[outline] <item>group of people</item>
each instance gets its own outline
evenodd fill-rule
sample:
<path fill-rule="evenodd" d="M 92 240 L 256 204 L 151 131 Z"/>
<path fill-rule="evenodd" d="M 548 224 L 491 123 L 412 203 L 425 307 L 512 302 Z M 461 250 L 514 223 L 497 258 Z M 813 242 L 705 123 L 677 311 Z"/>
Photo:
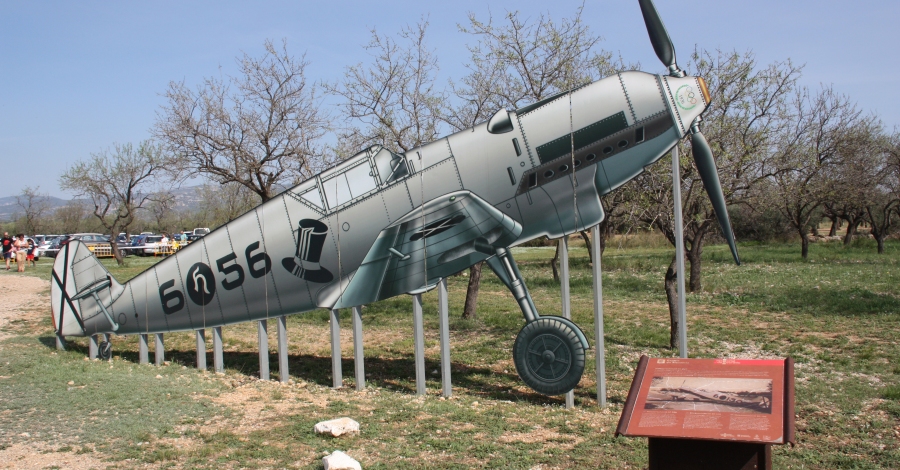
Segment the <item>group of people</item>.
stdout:
<path fill-rule="evenodd" d="M 35 252 L 37 247 L 31 239 L 26 240 L 25 234 L 18 234 L 14 237 L 10 237 L 7 231 L 5 232 L 1 240 L 3 256 L 5 260 L 7 272 L 11 269 L 11 262 L 13 257 L 15 258 L 18 272 L 24 272 L 28 261 L 35 265 Z"/>

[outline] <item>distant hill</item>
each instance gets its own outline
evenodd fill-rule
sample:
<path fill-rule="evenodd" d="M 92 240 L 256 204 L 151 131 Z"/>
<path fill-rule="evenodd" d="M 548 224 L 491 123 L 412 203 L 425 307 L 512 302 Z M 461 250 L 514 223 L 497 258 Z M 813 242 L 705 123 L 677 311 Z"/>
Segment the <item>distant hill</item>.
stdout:
<path fill-rule="evenodd" d="M 200 190 L 201 186 L 198 185 L 174 189 L 170 191 L 175 197 L 175 208 L 180 211 L 185 210 L 193 210 L 199 207 L 201 201 Z M 0 197 L 0 222 L 6 222 L 11 221 L 18 216 L 21 216 L 24 212 L 21 206 L 17 203 L 16 196 Z M 56 209 L 67 205 L 71 202 L 75 202 L 80 201 L 89 205 L 89 200 L 83 199 L 75 199 L 67 200 L 47 195 L 46 199 L 49 203 L 51 212 Z"/>
<path fill-rule="evenodd" d="M 24 211 L 21 206 L 17 203 L 16 196 L 0 197 L 0 221 L 10 221 L 18 215 L 22 215 Z M 46 199 L 50 205 L 51 211 L 59 207 L 67 205 L 70 201 L 55 197 L 47 196 Z"/>

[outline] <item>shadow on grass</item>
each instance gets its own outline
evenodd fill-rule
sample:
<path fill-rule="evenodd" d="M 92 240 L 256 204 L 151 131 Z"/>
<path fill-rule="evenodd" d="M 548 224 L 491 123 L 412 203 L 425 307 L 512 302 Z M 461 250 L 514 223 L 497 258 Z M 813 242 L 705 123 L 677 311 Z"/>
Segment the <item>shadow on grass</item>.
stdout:
<path fill-rule="evenodd" d="M 759 303 L 774 311 L 801 311 L 815 316 L 824 315 L 832 315 L 846 317 L 873 315 L 888 315 L 900 312 L 900 298 L 889 294 L 882 294 L 859 288 L 839 289 L 820 289 L 799 287 L 793 287 L 789 295 L 774 294 L 766 292 L 743 294 L 740 303 Z M 734 303 L 732 299 L 727 298 L 728 294 L 721 294 L 722 299 L 729 303 Z"/>
<path fill-rule="evenodd" d="M 541 405 L 550 403 L 564 404 L 564 396 L 550 397 L 535 392 L 519 390 L 513 387 L 522 388 L 523 383 L 516 373 L 499 372 L 483 367 L 475 367 L 459 363 L 451 363 L 452 382 L 454 390 L 464 390 L 466 394 L 479 397 L 517 402 L 526 402 Z M 412 354 L 397 358 L 365 357 L 365 372 L 367 385 L 410 394 L 415 394 L 415 362 Z M 291 354 L 288 359 L 290 376 L 325 387 L 332 386 L 331 357 L 301 354 Z M 257 378 L 260 373 L 258 352 L 224 351 L 223 356 L 224 368 Z M 165 350 L 165 360 L 173 364 L 193 368 L 196 364 L 196 354 L 194 350 Z M 345 387 L 353 387 L 354 367 L 353 359 L 341 361 Z M 428 382 L 439 381 L 440 377 L 428 373 L 440 369 L 440 362 L 426 359 L 425 368 Z M 139 353 L 132 351 L 114 351 L 113 354 L 129 362 L 139 363 Z M 277 354 L 269 354 L 271 380 L 278 380 Z M 88 348 L 78 343 L 68 343 L 66 350 L 87 356 Z M 49 349 L 56 349 L 55 336 L 41 336 L 38 341 Z M 576 396 L 585 399 L 594 399 L 593 388 L 582 388 L 575 391 Z M 212 352 L 207 351 L 207 365 L 211 371 L 213 363 Z M 154 354 L 151 349 L 149 356 L 150 363 L 154 364 Z M 441 386 L 430 383 L 430 392 Z"/>

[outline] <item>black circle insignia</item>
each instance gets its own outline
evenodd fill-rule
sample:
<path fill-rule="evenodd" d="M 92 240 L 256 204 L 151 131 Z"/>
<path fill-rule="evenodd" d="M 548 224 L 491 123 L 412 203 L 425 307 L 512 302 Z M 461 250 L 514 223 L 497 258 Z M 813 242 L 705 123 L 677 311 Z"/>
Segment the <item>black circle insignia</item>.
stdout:
<path fill-rule="evenodd" d="M 186 290 L 190 299 L 197 305 L 205 305 L 211 302 L 214 296 L 216 289 L 215 277 L 209 266 L 203 263 L 198 262 L 191 266 L 187 274 L 185 281 Z"/>

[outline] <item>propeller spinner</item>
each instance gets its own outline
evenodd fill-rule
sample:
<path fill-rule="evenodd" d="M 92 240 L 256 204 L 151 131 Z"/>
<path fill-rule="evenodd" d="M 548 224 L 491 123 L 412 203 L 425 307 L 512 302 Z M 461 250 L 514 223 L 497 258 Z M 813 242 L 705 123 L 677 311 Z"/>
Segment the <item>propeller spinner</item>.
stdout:
<path fill-rule="evenodd" d="M 710 147 L 699 127 L 699 116 L 691 127 L 692 154 L 704 187 L 710 199 L 723 234 L 728 243 L 735 261 L 740 266 L 740 261 L 737 250 L 714 158 Z M 665 27 L 654 5 L 652 0 L 638 0 L 651 42 L 658 58 L 668 68 L 670 76 L 677 77 L 684 77 L 685 75 L 676 64 L 675 48 Z"/>

